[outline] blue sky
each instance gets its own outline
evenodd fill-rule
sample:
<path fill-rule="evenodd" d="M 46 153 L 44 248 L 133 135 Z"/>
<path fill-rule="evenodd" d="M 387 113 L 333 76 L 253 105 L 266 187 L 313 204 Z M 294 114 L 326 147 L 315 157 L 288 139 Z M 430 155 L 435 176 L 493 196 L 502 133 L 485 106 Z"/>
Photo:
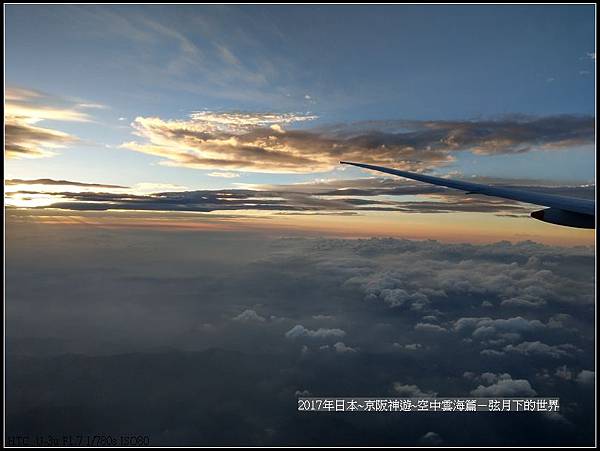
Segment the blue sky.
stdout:
<path fill-rule="evenodd" d="M 251 166 L 235 167 L 236 178 L 213 177 L 206 174 L 232 172 L 229 168 L 166 164 L 147 147 L 158 143 L 147 126 L 133 124 L 136 118 L 160 118 L 163 127 L 170 121 L 188 121 L 191 112 L 293 114 L 296 118 L 285 129 L 312 131 L 335 124 L 351 125 L 363 121 L 428 121 L 486 121 L 514 117 L 593 116 L 595 109 L 595 14 L 594 5 L 390 6 L 68 6 L 12 5 L 6 6 L 6 85 L 43 93 L 48 103 L 85 114 L 86 120 L 65 121 L 46 117 L 39 125 L 77 137 L 48 158 L 9 159 L 6 175 L 13 178 L 52 178 L 132 185 L 143 182 L 180 185 L 195 189 L 232 187 L 236 184 L 294 183 L 314 180 L 366 177 L 358 168 L 341 171 L 332 165 L 295 169 L 282 174 L 269 170 L 255 172 Z M 541 179 L 585 183 L 595 180 L 593 144 L 545 142 L 552 150 L 538 151 L 536 139 L 526 151 L 486 152 L 452 149 L 452 160 L 445 163 L 423 161 L 421 169 L 471 176 Z M 123 144 L 133 142 L 144 148 L 135 152 Z"/>
<path fill-rule="evenodd" d="M 7 82 L 36 87 L 43 91 L 102 100 L 113 108 L 133 115 L 158 113 L 173 116 L 198 108 L 293 111 L 311 109 L 334 121 L 409 117 L 413 119 L 463 118 L 519 112 L 533 114 L 572 113 L 594 113 L 594 99 L 589 95 L 594 83 L 593 74 L 581 75 L 581 71 L 592 71 L 594 64 L 586 55 L 594 51 L 594 6 L 327 6 L 231 7 L 209 6 L 166 7 L 100 6 L 8 6 L 6 24 Z M 169 63 L 185 59 L 182 36 L 199 49 L 194 64 L 173 67 L 168 76 L 161 73 Z M 213 89 L 223 75 L 238 82 L 223 89 Z M 232 55 L 229 61 L 218 52 L 220 48 Z M 210 74 L 202 73 L 207 69 L 223 71 Z M 305 94 L 315 99 L 315 104 L 305 100 Z"/>

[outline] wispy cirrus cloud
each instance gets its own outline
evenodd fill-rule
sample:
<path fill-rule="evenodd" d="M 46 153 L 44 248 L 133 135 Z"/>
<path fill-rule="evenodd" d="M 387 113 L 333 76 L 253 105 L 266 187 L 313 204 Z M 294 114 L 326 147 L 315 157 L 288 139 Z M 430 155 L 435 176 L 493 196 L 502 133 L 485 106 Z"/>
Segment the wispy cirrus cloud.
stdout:
<path fill-rule="evenodd" d="M 143 140 L 123 143 L 120 147 L 164 158 L 160 164 L 200 169 L 214 169 L 280 173 L 304 173 L 329 171 L 342 159 L 398 166 L 414 170 L 443 166 L 454 161 L 456 152 L 467 151 L 482 155 L 521 153 L 536 150 L 564 149 L 593 143 L 595 138 L 594 119 L 590 117 L 565 115 L 540 117 L 514 116 L 493 120 L 463 121 L 368 121 L 344 125 L 295 128 L 289 126 L 317 118 L 309 114 L 229 113 L 197 112 L 182 120 L 169 120 L 156 117 L 138 117 L 132 124 L 134 133 Z"/>
<path fill-rule="evenodd" d="M 62 148 L 77 142 L 78 138 L 70 134 L 50 128 L 40 126 L 35 124 L 45 120 L 75 122 L 87 122 L 91 120 L 88 114 L 78 110 L 76 105 L 70 105 L 63 101 L 51 97 L 38 91 L 22 88 L 16 88 L 8 87 L 5 93 L 5 157 L 10 158 L 41 158 L 55 155 L 55 149 Z"/>
<path fill-rule="evenodd" d="M 167 14 L 160 17 L 140 11 L 136 14 L 125 14 L 118 8 L 108 7 L 84 8 L 70 7 L 70 14 L 78 19 L 73 26 L 90 38 L 100 38 L 105 42 L 121 44 L 127 41 L 127 47 L 120 46 L 120 52 L 114 53 L 111 58 L 115 68 L 131 73 L 137 84 L 155 89 L 159 86 L 191 93 L 245 101 L 268 100 L 272 102 L 288 101 L 289 83 L 285 83 L 293 67 L 284 55 L 273 55 L 265 45 L 280 37 L 263 24 L 258 24 L 231 8 L 223 6 L 211 8 L 201 15 L 178 15 L 175 20 Z M 267 34 L 271 37 L 265 42 L 258 41 L 250 30 Z M 244 26 L 231 26 L 240 20 L 244 21 Z M 295 98 L 300 97 L 295 89 Z"/>

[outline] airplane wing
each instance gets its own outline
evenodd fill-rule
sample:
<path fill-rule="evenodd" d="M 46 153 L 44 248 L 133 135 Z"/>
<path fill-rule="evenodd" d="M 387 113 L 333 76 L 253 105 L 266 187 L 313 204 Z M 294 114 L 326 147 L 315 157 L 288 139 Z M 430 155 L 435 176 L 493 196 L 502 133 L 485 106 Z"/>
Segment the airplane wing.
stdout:
<path fill-rule="evenodd" d="M 495 186 L 454 180 L 442 178 L 384 167 L 367 164 L 341 161 L 340 163 L 391 174 L 415 180 L 465 191 L 469 193 L 480 194 L 504 198 L 551 208 L 549 208 L 531 213 L 531 216 L 542 221 L 560 225 L 583 228 L 595 228 L 595 201 L 586 199 L 568 197 L 504 187 Z"/>

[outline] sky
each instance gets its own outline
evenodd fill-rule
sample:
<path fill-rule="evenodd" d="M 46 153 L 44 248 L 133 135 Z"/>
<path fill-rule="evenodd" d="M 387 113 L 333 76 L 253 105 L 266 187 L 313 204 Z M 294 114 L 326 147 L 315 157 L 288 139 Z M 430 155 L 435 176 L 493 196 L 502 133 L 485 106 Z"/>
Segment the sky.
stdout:
<path fill-rule="evenodd" d="M 265 185 L 292 185 L 344 181 L 340 188 L 350 189 L 380 175 L 338 165 L 341 158 L 464 178 L 487 178 L 489 182 L 537 186 L 550 184 L 577 188 L 591 184 L 585 196 L 594 196 L 595 26 L 593 6 L 281 6 L 202 6 L 128 5 L 122 6 L 8 5 L 6 9 L 6 100 L 7 141 L 5 179 L 26 180 L 48 179 L 125 187 L 128 193 L 192 192 L 196 190 L 263 190 Z M 357 232 L 409 236 L 419 229 L 417 216 L 379 210 L 352 212 L 361 216 L 351 228 Z M 507 234 L 488 233 L 488 239 L 516 239 L 520 228 L 551 243 L 562 240 L 590 245 L 592 232 L 564 231 L 520 217 L 509 223 Z M 8 201 L 17 206 L 45 206 L 68 198 L 75 186 L 61 185 L 63 196 L 44 196 L 53 186 L 20 184 Z M 479 228 L 488 227 L 490 214 L 501 219 L 507 211 L 500 208 L 475 216 Z M 313 231 L 324 229 L 327 215 L 315 215 L 302 226 Z M 272 212 L 249 208 L 243 217 L 257 214 L 282 226 Z M 345 208 L 319 206 L 310 211 L 331 213 L 350 212 Z M 416 193 L 416 200 L 424 202 L 443 199 Z M 411 201 L 409 197 L 375 198 L 379 201 Z M 381 231 L 370 224 L 383 222 L 395 224 Z M 456 239 L 438 230 L 436 239 Z M 331 231 L 348 233 L 343 224 Z M 498 218 L 494 228 L 507 229 Z M 465 215 L 456 221 L 474 223 Z M 210 221 L 215 214 L 197 215 Z"/>
<path fill-rule="evenodd" d="M 447 189 L 338 164 L 348 160 L 471 181 L 589 199 L 595 199 L 595 5 L 325 5 L 10 5 L 5 6 L 5 245 L 6 431 L 13 437 L 47 437 L 142 434 L 154 445 L 451 445 L 456 446 L 589 445 L 595 442 L 595 231 L 545 224 L 528 216 L 537 206 Z M 560 397 L 561 411 L 555 414 L 491 415 L 305 415 L 297 411 L 298 396 L 453 397 Z"/>

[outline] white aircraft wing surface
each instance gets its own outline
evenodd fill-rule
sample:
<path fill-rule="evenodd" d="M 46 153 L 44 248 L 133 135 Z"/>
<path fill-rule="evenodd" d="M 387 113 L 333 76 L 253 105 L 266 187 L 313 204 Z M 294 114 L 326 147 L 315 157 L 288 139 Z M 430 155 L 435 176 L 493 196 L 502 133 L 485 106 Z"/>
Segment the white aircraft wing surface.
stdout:
<path fill-rule="evenodd" d="M 457 189 L 473 193 L 504 198 L 551 208 L 531 213 L 532 217 L 543 221 L 561 225 L 584 228 L 595 228 L 595 201 L 586 199 L 555 195 L 519 189 L 481 184 L 437 177 L 380 166 L 367 164 L 341 161 L 340 163 L 395 175 L 431 184 Z"/>

